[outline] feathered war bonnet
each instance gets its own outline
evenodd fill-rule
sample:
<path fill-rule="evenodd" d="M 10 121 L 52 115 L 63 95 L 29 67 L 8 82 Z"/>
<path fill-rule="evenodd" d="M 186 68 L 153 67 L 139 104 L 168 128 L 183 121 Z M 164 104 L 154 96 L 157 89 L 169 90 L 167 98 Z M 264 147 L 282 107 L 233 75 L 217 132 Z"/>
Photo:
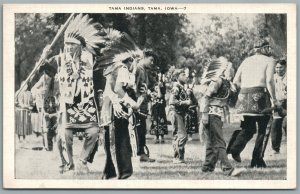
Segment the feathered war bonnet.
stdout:
<path fill-rule="evenodd" d="M 223 76 L 225 75 L 223 75 L 228 66 L 229 63 L 226 58 L 222 57 L 217 58 L 219 59 L 214 59 L 208 62 L 206 66 L 204 67 L 204 71 L 202 77 L 202 81 L 200 82 L 206 82 L 219 77 Z"/>
<path fill-rule="evenodd" d="M 99 45 L 102 45 L 105 41 L 103 37 L 100 33 L 100 29 L 102 28 L 101 24 L 93 22 L 93 20 L 91 17 L 90 19 L 88 15 L 79 14 L 74 18 L 72 19 L 67 28 L 64 34 L 64 43 L 73 43 L 82 45 L 83 48 L 88 51 L 94 55 L 98 53 Z"/>
<path fill-rule="evenodd" d="M 201 85 L 204 85 L 215 79 L 220 78 L 228 79 L 224 73 L 224 72 L 229 70 L 232 68 L 232 64 L 224 57 L 220 57 L 217 59 L 215 59 L 208 62 L 206 68 L 205 66 L 201 81 Z M 230 85 L 230 90 L 232 91 L 236 91 L 236 87 L 234 85 L 231 81 L 229 81 Z"/>
<path fill-rule="evenodd" d="M 127 34 L 111 28 L 107 28 L 109 29 L 103 29 L 104 38 L 105 40 L 104 44 L 105 46 L 101 50 L 101 54 L 97 59 L 97 64 L 95 68 L 95 69 L 99 69 L 103 68 L 105 69 L 104 74 L 104 76 L 107 75 L 113 71 L 121 64 L 125 62 L 130 61 L 141 59 L 143 56 L 143 51 L 137 46 L 132 38 Z"/>

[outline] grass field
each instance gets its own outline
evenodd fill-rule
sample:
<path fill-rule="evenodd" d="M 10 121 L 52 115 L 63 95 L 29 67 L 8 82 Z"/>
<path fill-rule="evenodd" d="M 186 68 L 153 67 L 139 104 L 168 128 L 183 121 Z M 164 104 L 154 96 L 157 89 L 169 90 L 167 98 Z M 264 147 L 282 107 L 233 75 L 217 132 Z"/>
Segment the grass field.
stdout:
<path fill-rule="evenodd" d="M 250 141 L 241 155 L 242 159 L 242 163 L 237 163 L 232 160 L 231 155 L 229 158 L 233 165 L 244 170 L 239 177 L 228 177 L 223 175 L 218 164 L 215 171 L 211 173 L 204 173 L 200 171 L 205 157 L 205 146 L 200 143 L 199 139 L 195 134 L 193 141 L 187 142 L 186 149 L 186 158 L 187 164 L 173 164 L 172 161 L 173 152 L 171 144 L 171 133 L 168 134 L 165 144 L 154 144 L 153 136 L 147 136 L 147 144 L 149 148 L 151 158 L 157 159 L 155 163 L 140 163 L 137 158 L 133 158 L 134 175 L 129 179 L 148 180 L 162 180 L 180 179 L 187 180 L 225 180 L 229 179 L 252 180 L 282 180 L 286 179 L 286 140 L 284 135 L 280 154 L 271 154 L 273 153 L 269 143 L 265 155 L 265 159 L 268 166 L 266 169 L 249 168 L 253 148 L 256 136 Z M 25 179 L 87 179 L 96 180 L 101 179 L 104 162 L 104 149 L 100 146 L 93 163 L 89 165 L 90 173 L 83 173 L 75 171 L 62 174 L 59 173 L 59 168 L 60 162 L 56 146 L 54 152 L 48 152 L 44 150 L 40 151 L 35 151 L 30 148 L 37 146 L 41 146 L 41 138 L 31 136 L 27 138 L 27 142 L 22 145 L 18 145 L 15 151 L 16 161 L 16 178 Z M 224 131 L 225 141 L 228 142 L 232 132 L 238 128 L 238 123 L 223 127 Z M 83 143 L 76 138 L 74 140 L 74 159 L 77 160 Z"/>

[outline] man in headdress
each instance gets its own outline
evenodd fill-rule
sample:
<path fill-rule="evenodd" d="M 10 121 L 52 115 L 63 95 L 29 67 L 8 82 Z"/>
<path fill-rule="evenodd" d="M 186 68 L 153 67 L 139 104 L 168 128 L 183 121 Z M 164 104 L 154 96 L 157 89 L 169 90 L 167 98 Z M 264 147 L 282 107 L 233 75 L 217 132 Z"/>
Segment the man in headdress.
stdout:
<path fill-rule="evenodd" d="M 232 176 L 236 176 L 239 172 L 233 167 L 228 159 L 226 151 L 226 143 L 224 140 L 222 127 L 223 127 L 224 108 L 227 104 L 230 90 L 235 90 L 227 79 L 228 75 L 226 70 L 230 67 L 227 60 L 221 56 L 220 58 L 212 60 L 208 65 L 207 69 L 204 71 L 203 76 L 201 83 L 203 90 L 203 95 L 200 101 L 200 111 L 202 114 L 202 122 L 206 129 L 208 138 L 206 144 L 206 154 L 204 163 L 202 169 L 203 172 L 213 172 L 215 168 L 216 164 L 220 159 L 221 162 L 221 167 L 223 172 L 227 175 Z"/>
<path fill-rule="evenodd" d="M 240 88 L 240 91 L 236 105 L 237 111 L 243 118 L 241 125 L 242 131 L 237 136 L 235 140 L 229 149 L 229 152 L 236 161 L 241 162 L 240 154 L 256 132 L 256 124 L 258 124 L 258 133 L 253 152 L 251 164 L 251 167 L 266 167 L 265 161 L 263 160 L 262 149 L 263 142 L 267 126 L 271 115 L 264 113 L 264 110 L 274 105 L 276 101 L 275 98 L 274 78 L 275 60 L 270 56 L 270 48 L 269 43 L 265 40 L 259 40 L 255 43 L 254 48 L 255 54 L 245 59 L 238 69 L 234 79 L 234 84 Z"/>
<path fill-rule="evenodd" d="M 129 88 L 133 87 L 134 83 L 133 78 L 129 70 L 133 61 L 132 57 L 124 56 L 125 57 L 115 64 L 117 67 L 109 73 L 108 69 L 103 73 L 106 78 L 106 83 L 103 95 L 103 104 L 101 112 L 101 121 L 104 128 L 104 147 L 106 154 L 106 160 L 104 169 L 102 179 L 110 179 L 116 177 L 119 179 L 127 179 L 133 174 L 132 160 L 131 162 L 132 152 L 128 127 L 129 124 L 128 119 L 131 113 L 132 108 L 136 108 L 136 103 L 134 97 L 130 96 Z"/>
<path fill-rule="evenodd" d="M 104 41 L 98 33 L 100 32 L 96 29 L 96 24 L 91 22 L 90 18 L 86 15 L 79 14 L 71 21 L 66 30 L 64 36 L 64 51 L 58 55 L 53 57 L 46 62 L 52 66 L 56 66 L 58 71 L 56 77 L 59 81 L 60 99 L 60 113 L 61 125 L 59 128 L 64 131 L 65 137 L 61 137 L 63 142 L 65 138 L 67 155 L 68 155 L 69 163 L 64 166 L 64 170 L 74 170 L 75 166 L 73 159 L 73 134 L 79 131 L 83 131 L 85 135 L 85 139 L 79 159 L 79 167 L 81 170 L 88 171 L 87 162 L 91 162 L 90 155 L 97 144 L 99 129 L 97 122 L 98 118 L 94 96 L 93 69 L 92 54 L 95 54 L 98 45 Z"/>
<path fill-rule="evenodd" d="M 169 109 L 170 113 L 169 114 L 173 129 L 173 142 L 174 156 L 173 163 L 177 164 L 180 163 L 185 163 L 184 157 L 185 151 L 185 145 L 187 141 L 187 130 L 185 126 L 184 119 L 186 113 L 188 108 L 192 103 L 192 102 L 189 98 L 188 100 L 188 95 L 185 89 L 184 88 L 184 84 L 186 84 L 188 79 L 188 78 L 183 69 L 179 69 L 181 70 L 175 70 L 174 73 L 173 77 L 177 77 L 177 81 L 173 86 L 170 97 L 169 102 L 170 107 Z"/>
<path fill-rule="evenodd" d="M 141 69 L 152 65 L 153 61 L 153 56 L 144 52 L 142 57 L 138 65 L 136 60 L 131 56 L 125 53 L 115 57 L 115 66 L 113 70 L 109 66 L 104 73 L 106 80 L 106 84 L 103 95 L 103 105 L 101 113 L 101 119 L 104 126 L 105 132 L 104 138 L 105 140 L 106 162 L 102 179 L 108 179 L 116 177 L 119 179 L 125 179 L 131 176 L 133 172 L 131 156 L 136 154 L 141 156 L 140 160 L 148 161 L 152 160 L 144 154 L 145 139 L 141 139 L 146 135 L 142 132 L 146 129 L 145 122 L 140 118 L 139 113 L 133 113 L 132 111 L 141 111 L 147 89 L 147 86 L 145 80 L 147 75 Z M 129 127 L 136 127 L 137 142 L 133 139 L 129 133 Z M 132 118 L 132 114 L 136 116 L 136 122 Z M 139 122 L 139 127 L 134 125 Z M 133 121 L 134 123 L 128 123 Z"/>

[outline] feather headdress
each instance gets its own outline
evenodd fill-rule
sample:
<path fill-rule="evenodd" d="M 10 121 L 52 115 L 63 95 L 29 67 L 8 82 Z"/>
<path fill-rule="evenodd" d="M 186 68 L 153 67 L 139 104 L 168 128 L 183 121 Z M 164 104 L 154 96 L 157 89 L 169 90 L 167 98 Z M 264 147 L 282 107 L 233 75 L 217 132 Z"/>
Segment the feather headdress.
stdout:
<path fill-rule="evenodd" d="M 105 70 L 109 71 L 113 70 L 117 65 L 121 63 L 125 60 L 129 58 L 137 59 L 143 57 L 143 52 L 135 43 L 131 37 L 127 34 L 111 28 L 106 29 L 102 27 L 99 23 L 94 23 L 92 19 L 87 15 L 79 14 L 72 20 L 66 30 L 64 39 L 65 43 L 68 42 L 80 44 L 88 51 L 95 55 L 96 55 L 96 63 L 94 66 L 94 71 L 103 68 L 108 68 Z"/>
<path fill-rule="evenodd" d="M 73 43 L 80 44 L 87 50 L 93 54 L 97 54 L 97 48 L 98 50 L 100 45 L 105 43 L 106 41 L 104 38 L 104 36 L 100 34 L 100 29 L 102 28 L 101 24 L 93 22 L 93 20 L 91 17 L 90 19 L 88 15 L 79 14 L 79 15 L 72 19 L 66 30 L 64 34 L 64 42 L 67 43 Z"/>
<path fill-rule="evenodd" d="M 202 74 L 202 79 L 208 80 L 211 79 L 215 77 L 219 77 L 223 75 L 224 71 L 227 69 L 228 63 L 227 59 L 223 57 L 219 57 L 218 59 L 211 60 L 204 69 L 203 76 Z"/>
<path fill-rule="evenodd" d="M 123 33 L 117 30 L 109 28 L 110 29 L 105 29 L 103 30 L 106 35 L 105 36 L 105 47 L 101 50 L 101 54 L 97 59 L 97 63 L 95 68 L 94 69 L 96 70 L 102 68 L 107 68 L 105 74 L 109 73 L 125 60 L 129 58 L 135 59 L 139 59 L 143 57 L 143 51 L 137 46 L 132 38 L 127 34 L 123 32 Z"/>

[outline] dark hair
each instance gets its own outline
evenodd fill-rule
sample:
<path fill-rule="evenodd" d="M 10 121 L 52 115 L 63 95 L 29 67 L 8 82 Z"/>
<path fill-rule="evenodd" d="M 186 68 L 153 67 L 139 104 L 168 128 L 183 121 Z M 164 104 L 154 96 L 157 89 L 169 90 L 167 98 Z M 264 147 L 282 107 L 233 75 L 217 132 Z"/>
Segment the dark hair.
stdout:
<path fill-rule="evenodd" d="M 132 62 L 135 60 L 131 57 L 129 57 L 125 59 L 121 62 L 125 63 Z"/>
<path fill-rule="evenodd" d="M 286 60 L 285 59 L 281 59 L 276 62 L 279 63 L 281 65 L 286 66 Z"/>
<path fill-rule="evenodd" d="M 158 56 L 154 51 L 150 49 L 146 49 L 145 51 L 144 49 L 144 55 L 147 57 L 151 57 L 152 56 L 154 60 L 154 62 L 153 60 L 154 64 L 158 64 Z"/>

